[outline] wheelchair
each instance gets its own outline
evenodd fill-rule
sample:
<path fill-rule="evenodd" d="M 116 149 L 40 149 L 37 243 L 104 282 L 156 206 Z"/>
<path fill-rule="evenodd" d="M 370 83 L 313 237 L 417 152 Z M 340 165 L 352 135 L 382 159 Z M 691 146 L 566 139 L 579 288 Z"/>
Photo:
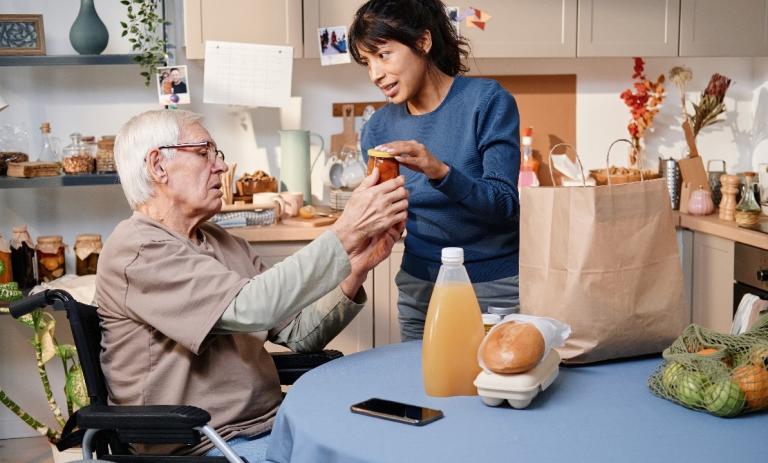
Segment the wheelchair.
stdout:
<path fill-rule="evenodd" d="M 57 447 L 62 450 L 78 446 L 82 447 L 84 461 L 93 461 L 94 452 L 99 461 L 134 463 L 148 462 L 163 463 L 247 463 L 246 459 L 238 456 L 208 423 L 212 417 L 206 410 L 188 405 L 118 406 L 108 404 L 107 386 L 100 363 L 101 341 L 101 330 L 96 307 L 78 302 L 65 290 L 49 289 L 10 304 L 10 313 L 15 318 L 47 306 L 66 311 L 91 404 L 78 410 L 69 417 Z M 290 385 L 309 370 L 343 355 L 340 351 L 326 350 L 318 353 L 297 353 L 287 352 L 271 353 L 282 385 Z M 193 446 L 200 442 L 202 436 L 207 437 L 224 457 L 153 455 L 138 455 L 131 452 L 129 444 L 182 444 Z"/>

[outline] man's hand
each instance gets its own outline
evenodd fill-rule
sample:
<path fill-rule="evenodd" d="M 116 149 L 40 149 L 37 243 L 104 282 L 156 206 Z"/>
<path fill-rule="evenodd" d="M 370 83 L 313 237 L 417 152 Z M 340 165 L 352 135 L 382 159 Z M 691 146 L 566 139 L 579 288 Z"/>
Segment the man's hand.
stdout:
<path fill-rule="evenodd" d="M 450 169 L 449 166 L 436 157 L 422 144 L 414 140 L 408 141 L 393 141 L 376 147 L 375 149 L 391 153 L 395 155 L 395 159 L 403 165 L 415 171 L 420 172 L 427 176 L 431 180 L 441 180 L 447 175 Z"/>
<path fill-rule="evenodd" d="M 383 233 L 397 224 L 403 222 L 407 219 L 408 194 L 404 187 L 404 177 L 400 176 L 377 185 L 376 183 L 379 177 L 378 169 L 374 169 L 373 173 L 365 178 L 359 187 L 355 190 L 345 206 L 344 211 L 336 222 L 331 228 L 338 237 L 347 252 L 350 253 L 375 236 Z"/>
<path fill-rule="evenodd" d="M 404 228 L 404 222 L 400 222 L 383 233 L 370 238 L 359 247 L 350 253 L 350 262 L 352 270 L 349 276 L 342 282 L 340 286 L 345 295 L 350 299 L 354 298 L 360 287 L 366 279 L 368 272 L 389 256 L 394 245 L 401 238 Z"/>

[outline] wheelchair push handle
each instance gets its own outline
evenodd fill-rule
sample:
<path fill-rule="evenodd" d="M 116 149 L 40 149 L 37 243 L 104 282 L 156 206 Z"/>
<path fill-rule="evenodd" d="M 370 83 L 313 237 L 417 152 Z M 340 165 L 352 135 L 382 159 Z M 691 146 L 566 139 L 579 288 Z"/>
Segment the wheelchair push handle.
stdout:
<path fill-rule="evenodd" d="M 23 299 L 11 303 L 9 307 L 10 313 L 14 318 L 18 318 L 46 305 L 52 305 L 56 300 L 66 304 L 74 299 L 64 290 L 53 289 L 49 289 L 28 296 Z"/>

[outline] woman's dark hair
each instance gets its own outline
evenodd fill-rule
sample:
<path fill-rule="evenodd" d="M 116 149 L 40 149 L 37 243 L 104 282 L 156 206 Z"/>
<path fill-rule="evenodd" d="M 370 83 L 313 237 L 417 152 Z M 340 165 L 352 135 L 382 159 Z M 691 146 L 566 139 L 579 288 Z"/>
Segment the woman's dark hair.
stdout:
<path fill-rule="evenodd" d="M 369 0 L 357 10 L 349 32 L 349 50 L 354 60 L 359 64 L 366 64 L 359 51 L 374 52 L 387 41 L 392 40 L 402 43 L 418 54 L 424 55 L 420 45 L 426 30 L 431 34 L 432 45 L 427 55 L 428 62 L 449 76 L 465 73 L 469 70 L 465 63 L 469 53 L 469 43 L 457 33 L 448 16 L 443 3 L 439 0 Z"/>

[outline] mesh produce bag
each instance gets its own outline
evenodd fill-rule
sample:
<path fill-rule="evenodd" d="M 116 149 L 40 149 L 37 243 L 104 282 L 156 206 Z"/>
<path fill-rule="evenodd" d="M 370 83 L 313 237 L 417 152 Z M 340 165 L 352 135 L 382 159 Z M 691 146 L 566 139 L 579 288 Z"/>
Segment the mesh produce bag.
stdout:
<path fill-rule="evenodd" d="M 654 394 L 692 409 L 703 411 L 719 416 L 730 417 L 749 412 L 768 409 L 768 314 L 763 314 L 748 331 L 740 335 L 723 334 L 693 324 L 688 326 L 672 345 L 663 352 L 664 362 L 649 376 L 648 385 Z"/>

